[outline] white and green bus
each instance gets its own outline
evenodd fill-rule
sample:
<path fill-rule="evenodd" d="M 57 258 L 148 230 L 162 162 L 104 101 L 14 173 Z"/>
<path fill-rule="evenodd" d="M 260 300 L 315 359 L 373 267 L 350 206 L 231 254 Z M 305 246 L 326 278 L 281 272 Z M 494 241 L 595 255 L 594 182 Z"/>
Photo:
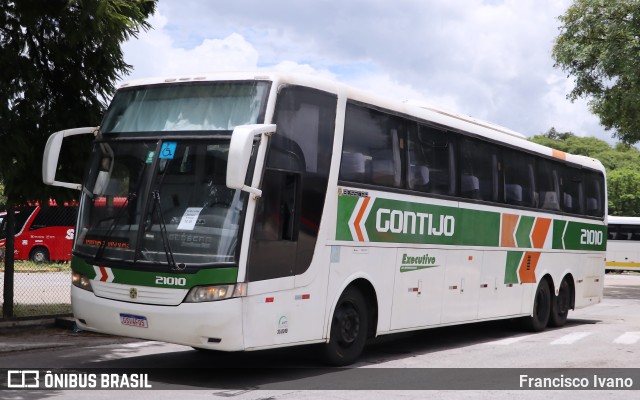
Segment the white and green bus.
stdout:
<path fill-rule="evenodd" d="M 81 189 L 79 215 L 71 267 L 73 272 L 72 305 L 78 326 L 84 330 L 177 343 L 201 349 L 240 351 L 319 343 L 331 364 L 349 364 L 359 356 L 368 338 L 398 332 L 479 321 L 521 317 L 532 331 L 565 324 L 569 310 L 597 303 L 602 300 L 606 237 L 606 186 L 603 166 L 597 160 L 556 151 L 527 141 L 522 135 L 475 119 L 409 103 L 394 102 L 333 82 L 295 75 L 234 73 L 139 81 L 123 85 L 117 91 L 99 128 L 78 128 L 52 134 L 45 150 L 43 176 L 45 183 Z M 91 158 L 83 184 L 56 181 L 55 173 L 63 137 L 83 134 L 95 135 Z"/>
<path fill-rule="evenodd" d="M 606 270 L 623 271 L 640 271 L 640 217 L 616 216 L 608 216 L 608 236 L 606 258 Z"/>

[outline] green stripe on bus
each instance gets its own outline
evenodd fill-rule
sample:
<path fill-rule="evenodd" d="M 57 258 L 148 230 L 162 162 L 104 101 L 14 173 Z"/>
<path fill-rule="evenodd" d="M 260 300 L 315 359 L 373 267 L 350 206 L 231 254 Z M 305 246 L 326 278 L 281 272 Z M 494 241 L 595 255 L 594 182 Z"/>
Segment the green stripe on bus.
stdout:
<path fill-rule="evenodd" d="M 238 267 L 222 267 L 220 268 L 210 268 L 202 269 L 193 274 L 186 274 L 166 272 L 156 272 L 131 270 L 115 268 L 111 268 L 114 277 L 113 283 L 158 287 L 169 288 L 180 288 L 187 289 L 195 286 L 237 283 Z M 87 263 L 82 259 L 74 256 L 71 262 L 71 267 L 74 272 L 80 273 L 86 276 L 90 279 L 96 279 L 96 272 L 93 266 Z M 185 278 L 186 285 L 176 285 L 156 284 L 157 277 L 164 277 Z"/>
<path fill-rule="evenodd" d="M 534 217 L 526 216 L 521 216 L 519 220 L 518 226 L 516 231 L 515 236 L 517 242 L 516 244 L 518 248 L 532 248 L 531 239 L 530 238 L 535 219 Z"/>
<path fill-rule="evenodd" d="M 356 238 L 352 238 L 351 232 L 348 223 L 354 211 L 357 204 L 359 197 L 351 196 L 339 196 L 339 200 L 336 236 L 336 240 L 342 240 L 347 241 L 356 240 Z"/>
<path fill-rule="evenodd" d="M 562 239 L 565 228 L 567 224 L 567 221 L 557 220 L 553 220 L 553 241 L 552 245 L 553 249 L 564 249 L 564 247 Z"/>
<path fill-rule="evenodd" d="M 369 202 L 359 202 L 362 197 L 339 194 L 336 227 L 336 241 L 359 241 L 375 243 L 393 243 L 478 246 L 487 247 L 500 247 L 501 212 L 497 212 L 445 206 L 371 197 Z M 577 250 L 604 251 L 606 247 L 606 228 L 603 224 L 570 222 L 559 220 L 553 220 L 552 227 L 546 235 L 552 235 L 551 248 L 559 249 Z M 535 223 L 536 217 L 520 215 L 518 225 L 514 234 L 517 247 L 523 249 L 532 248 L 531 236 Z"/>
<path fill-rule="evenodd" d="M 607 226 L 569 221 L 563 237 L 565 248 L 575 250 L 595 250 L 606 251 Z"/>
<path fill-rule="evenodd" d="M 500 245 L 500 213 L 474 210 L 468 209 L 459 209 L 459 213 L 460 219 L 463 223 L 459 232 L 459 244 L 479 246 L 496 247 Z"/>
<path fill-rule="evenodd" d="M 524 252 L 520 251 L 508 251 L 507 254 L 504 284 L 519 284 L 518 269 L 522 259 Z"/>

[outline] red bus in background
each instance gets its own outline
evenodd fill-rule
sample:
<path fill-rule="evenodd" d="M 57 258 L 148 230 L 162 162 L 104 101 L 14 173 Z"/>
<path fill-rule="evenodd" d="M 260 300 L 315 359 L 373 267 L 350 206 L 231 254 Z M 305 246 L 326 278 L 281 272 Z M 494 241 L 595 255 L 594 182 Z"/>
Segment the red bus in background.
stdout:
<path fill-rule="evenodd" d="M 31 205 L 16 208 L 15 219 L 14 260 L 30 260 L 37 263 L 70 261 L 78 209 L 76 205 L 56 206 L 53 201 L 48 208 L 37 205 Z M 0 260 L 4 258 L 6 243 L 6 214 L 0 226 Z"/>

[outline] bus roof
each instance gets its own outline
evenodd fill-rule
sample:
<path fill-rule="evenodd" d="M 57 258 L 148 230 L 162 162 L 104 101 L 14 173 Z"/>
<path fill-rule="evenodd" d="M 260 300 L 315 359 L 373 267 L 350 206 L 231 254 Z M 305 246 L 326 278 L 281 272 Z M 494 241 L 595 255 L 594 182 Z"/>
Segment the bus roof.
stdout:
<path fill-rule="evenodd" d="M 368 104 L 416 119 L 430 122 L 506 144 L 594 169 L 604 172 L 604 167 L 599 160 L 589 157 L 565 153 L 527 140 L 525 135 L 505 127 L 468 116 L 443 110 L 437 107 L 414 101 L 401 101 L 393 100 L 331 80 L 314 76 L 300 74 L 276 72 L 251 71 L 247 72 L 219 72 L 213 73 L 142 79 L 123 83 L 119 88 L 163 84 L 176 84 L 192 82 L 247 80 L 273 81 L 273 91 L 284 85 L 299 85 L 345 96 L 349 99 Z"/>
<path fill-rule="evenodd" d="M 607 220 L 609 225 L 610 224 L 614 224 L 635 225 L 640 225 L 640 217 L 620 216 L 608 216 Z"/>

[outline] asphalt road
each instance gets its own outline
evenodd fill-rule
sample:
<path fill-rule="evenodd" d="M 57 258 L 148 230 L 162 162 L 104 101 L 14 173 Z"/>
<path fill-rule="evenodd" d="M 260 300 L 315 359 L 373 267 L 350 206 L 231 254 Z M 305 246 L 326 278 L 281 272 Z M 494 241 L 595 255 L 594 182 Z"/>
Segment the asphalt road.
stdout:
<path fill-rule="evenodd" d="M 526 392 L 509 390 L 491 391 L 401 391 L 405 387 L 419 387 L 427 381 L 454 388 L 464 379 L 481 379 L 490 383 L 492 374 L 509 373 L 523 369 L 552 368 L 552 374 L 573 374 L 576 368 L 594 368 L 604 371 L 608 368 L 640 368 L 640 276 L 607 275 L 605 281 L 605 299 L 601 304 L 571 312 L 566 326 L 535 334 L 525 333 L 509 321 L 471 324 L 382 337 L 370 344 L 354 369 L 326 369 L 319 365 L 312 348 L 295 348 L 234 354 L 224 353 L 204 353 L 184 346 L 144 341 L 128 342 L 124 339 L 112 339 L 99 335 L 101 341 L 92 342 L 92 333 L 63 333 L 52 346 L 25 351 L 3 352 L 0 356 L 0 368 L 132 368 L 136 369 L 165 368 L 152 383 L 155 390 L 136 392 L 136 398 L 149 399 L 174 398 L 177 393 L 167 389 L 181 390 L 180 398 L 292 399 L 417 398 L 431 397 L 456 399 L 479 398 L 541 398 L 577 398 L 584 399 L 635 398 L 637 393 L 625 391 L 542 391 Z M 35 392 L 13 391 L 13 398 L 88 398 L 109 398 L 110 391 L 81 391 Z M 636 379 L 635 385 L 640 385 L 639 371 L 622 369 L 615 372 Z M 345 391 L 346 387 L 360 390 Z"/>

